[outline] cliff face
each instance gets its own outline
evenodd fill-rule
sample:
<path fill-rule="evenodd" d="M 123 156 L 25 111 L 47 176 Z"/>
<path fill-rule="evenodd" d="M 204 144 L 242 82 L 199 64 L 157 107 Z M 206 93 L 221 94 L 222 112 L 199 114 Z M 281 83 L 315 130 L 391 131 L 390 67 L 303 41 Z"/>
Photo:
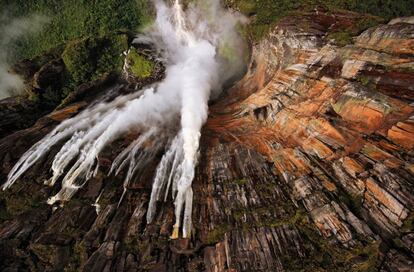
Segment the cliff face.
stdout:
<path fill-rule="evenodd" d="M 313 226 L 329 245 L 326 253 L 333 257 L 333 263 L 343 263 L 351 269 L 365 271 L 369 263 L 353 263 L 361 253 L 346 257 L 350 250 L 371 250 L 379 245 L 387 245 L 387 250 L 379 250 L 377 267 L 387 271 L 413 269 L 412 256 L 400 253 L 397 247 L 406 253 L 410 251 L 412 235 L 407 227 L 412 219 L 413 194 L 413 148 L 414 144 L 413 93 L 414 76 L 413 72 L 414 26 L 411 18 L 392 21 L 388 24 L 370 28 L 354 39 L 353 44 L 338 48 L 330 38 L 358 23 L 360 19 L 356 14 L 337 14 L 333 16 L 319 14 L 304 16 L 299 20 L 288 18 L 279 23 L 266 40 L 254 48 L 251 68 L 248 74 L 229 94 L 229 98 L 213 108 L 207 127 L 213 131 L 215 136 L 261 154 L 270 163 L 277 177 L 272 179 L 276 184 L 272 196 L 306 214 Z M 307 239 L 313 240 L 301 229 L 301 224 L 289 222 L 285 227 L 293 237 L 289 239 L 303 245 Z M 277 256 L 283 254 L 272 248 L 281 242 L 271 241 L 274 237 L 260 245 Z M 261 199 L 259 195 L 255 203 L 245 202 L 242 206 L 247 210 L 252 210 Z M 256 230 L 259 236 L 267 237 L 267 232 L 275 229 Z M 281 211 L 276 201 L 264 204 Z M 278 223 L 284 222 L 278 215 L 272 214 Z M 251 185 L 263 183 L 253 177 Z M 277 190 L 284 190 L 284 196 L 278 196 Z M 280 248 L 293 248 L 286 244 Z M 259 216 L 258 222 L 263 222 Z"/>
<path fill-rule="evenodd" d="M 122 177 L 107 176 L 110 164 L 119 150 L 131 141 L 132 136 L 116 142 L 99 157 L 100 173 L 62 207 L 50 207 L 45 202 L 50 194 L 59 190 L 57 186 L 49 188 L 42 184 L 49 174 L 46 170 L 58 148 L 54 150 L 9 190 L 1 193 L 0 234 L 2 270 L 82 271 L 412 271 L 414 264 L 414 234 L 412 225 L 414 218 L 414 104 L 414 23 L 412 18 L 403 18 L 370 28 L 354 38 L 345 39 L 351 44 L 342 47 L 343 39 L 363 24 L 366 18 L 354 13 L 329 14 L 315 12 L 282 19 L 265 40 L 252 47 L 252 60 L 247 75 L 211 106 L 209 119 L 203 131 L 200 160 L 194 183 L 193 234 L 191 239 L 168 240 L 175 220 L 171 201 L 159 204 L 159 211 L 153 224 L 147 226 L 145 219 L 153 175 L 159 158 L 144 169 L 129 186 L 125 199 L 118 207 L 118 201 L 122 193 Z M 38 120 L 33 127 L 13 133 L 0 141 L 3 182 L 14 163 L 28 148 L 61 121 L 75 114 L 98 96 L 109 82 L 96 82 L 79 91 L 74 102 Z M 125 91 L 126 87 L 118 86 L 116 90 Z M 100 194 L 98 205 L 94 202 Z"/>

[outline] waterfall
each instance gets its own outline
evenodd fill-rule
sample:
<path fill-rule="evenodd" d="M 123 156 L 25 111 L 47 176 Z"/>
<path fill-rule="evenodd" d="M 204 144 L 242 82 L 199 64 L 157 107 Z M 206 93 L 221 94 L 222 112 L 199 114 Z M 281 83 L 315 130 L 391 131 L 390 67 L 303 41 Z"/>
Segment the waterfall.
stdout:
<path fill-rule="evenodd" d="M 151 40 L 166 61 L 166 77 L 154 86 L 128 95 L 121 96 L 109 102 L 102 102 L 88 108 L 73 118 L 64 121 L 24 154 L 9 173 L 7 182 L 3 186 L 3 190 L 10 186 L 53 147 L 63 143 L 51 164 L 52 177 L 44 183 L 53 186 L 60 178 L 62 183 L 61 190 L 55 195 L 49 198 L 48 203 L 52 204 L 69 200 L 88 180 L 97 174 L 99 166 L 97 158 L 104 148 L 109 144 L 131 130 L 138 131 L 139 135 L 113 162 L 110 173 L 119 174 L 123 169 L 127 169 L 121 201 L 134 174 L 153 158 L 159 150 L 164 150 L 164 154 L 156 170 L 147 215 L 147 222 L 151 224 L 156 213 L 157 202 L 166 201 L 170 192 L 175 206 L 175 221 L 172 238 L 178 238 L 182 226 L 182 237 L 189 237 L 192 229 L 191 221 L 193 196 L 192 183 L 194 178 L 202 126 L 206 121 L 208 113 L 208 102 L 213 93 L 217 94 L 221 89 L 221 85 L 240 71 L 240 63 L 234 62 L 234 58 L 220 54 L 220 47 L 225 46 L 242 60 L 241 39 L 234 29 L 241 17 L 237 14 L 221 9 L 218 0 L 208 1 L 209 5 L 194 5 L 184 11 L 182 6 L 178 0 L 170 6 L 162 1 L 158 0 L 154 2 L 157 13 L 154 24 L 144 35 L 145 39 Z"/>

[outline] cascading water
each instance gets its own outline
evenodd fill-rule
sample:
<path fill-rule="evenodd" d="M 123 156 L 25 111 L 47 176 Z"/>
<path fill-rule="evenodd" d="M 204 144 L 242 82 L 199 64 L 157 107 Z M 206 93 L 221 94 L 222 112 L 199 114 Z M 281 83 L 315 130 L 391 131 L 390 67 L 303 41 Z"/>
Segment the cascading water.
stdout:
<path fill-rule="evenodd" d="M 67 201 L 89 179 L 97 174 L 98 168 L 97 158 L 102 150 L 110 143 L 130 130 L 139 131 L 139 137 L 128 146 L 113 162 L 110 172 L 116 174 L 128 166 L 124 184 L 124 193 L 134 173 L 152 159 L 158 151 L 165 147 L 165 152 L 156 170 L 147 216 L 148 224 L 154 219 L 157 201 L 166 201 L 170 191 L 174 200 L 176 221 L 172 237 L 177 239 L 181 225 L 184 238 L 190 236 L 193 193 L 191 186 L 195 173 L 201 128 L 207 119 L 209 98 L 219 91 L 223 83 L 240 71 L 243 56 L 242 41 L 235 31 L 235 27 L 241 18 L 237 14 L 222 10 L 219 5 L 219 0 L 208 1 L 189 7 L 185 12 L 178 0 L 170 7 L 160 0 L 154 2 L 157 12 L 156 20 L 149 32 L 137 39 L 152 40 L 166 60 L 166 77 L 154 87 L 116 98 L 110 102 L 102 102 L 87 109 L 80 114 L 63 122 L 44 138 L 25 153 L 10 172 L 3 189 L 10 186 L 55 145 L 66 141 L 54 158 L 51 169 L 53 174 L 46 184 L 53 185 L 62 177 L 61 191 L 49 198 L 48 203 L 52 204 L 58 201 Z M 183 214 L 182 225 L 180 219 Z"/>

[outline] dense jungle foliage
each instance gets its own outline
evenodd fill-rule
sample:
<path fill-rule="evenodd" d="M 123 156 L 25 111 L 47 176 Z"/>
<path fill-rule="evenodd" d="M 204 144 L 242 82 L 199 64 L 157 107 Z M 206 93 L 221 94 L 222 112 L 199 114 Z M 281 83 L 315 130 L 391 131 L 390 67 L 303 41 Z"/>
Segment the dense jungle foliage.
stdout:
<path fill-rule="evenodd" d="M 33 57 L 74 39 L 94 35 L 105 35 L 120 29 L 136 31 L 150 23 L 153 16 L 150 0 L 0 0 L 0 23 L 5 24 L 12 18 L 17 18 L 35 14 L 43 15 L 48 19 L 40 32 L 24 36 L 13 44 L 14 60 Z M 364 13 L 370 13 L 381 17 L 387 20 L 394 17 L 412 15 L 414 11 L 414 1 L 409 0 L 321 0 L 225 0 L 225 5 L 239 10 L 245 14 L 252 17 L 252 22 L 248 30 L 254 39 L 259 39 L 267 31 L 269 27 L 282 17 L 297 9 L 304 10 L 313 9 L 318 6 L 331 10 L 346 9 Z M 195 0 L 188 0 L 184 2 L 190 2 Z"/>
<path fill-rule="evenodd" d="M 117 30 L 129 30 L 136 31 L 141 27 L 150 22 L 151 14 L 147 0 L 0 0 L 0 23 L 6 23 L 12 18 L 17 18 L 27 16 L 34 14 L 44 16 L 47 20 L 40 32 L 35 33 L 25 36 L 14 44 L 15 59 L 27 58 L 32 57 L 77 38 L 89 36 L 102 36 Z"/>

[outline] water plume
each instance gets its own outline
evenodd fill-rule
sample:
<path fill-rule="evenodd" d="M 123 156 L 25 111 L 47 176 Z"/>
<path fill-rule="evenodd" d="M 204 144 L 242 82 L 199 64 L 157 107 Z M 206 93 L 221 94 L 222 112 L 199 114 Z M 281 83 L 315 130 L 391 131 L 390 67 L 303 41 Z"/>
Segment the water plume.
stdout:
<path fill-rule="evenodd" d="M 0 99 L 21 93 L 24 87 L 24 82 L 22 78 L 16 74 L 10 73 L 10 62 L 12 61 L 13 49 L 13 43 L 25 35 L 35 33 L 41 29 L 44 24 L 48 22 L 47 18 L 43 16 L 34 14 L 30 16 L 18 18 L 10 18 L 4 11 L 0 16 L 0 93 Z"/>
<path fill-rule="evenodd" d="M 166 63 L 166 74 L 164 79 L 153 87 L 128 95 L 119 97 L 110 102 L 102 102 L 87 109 L 78 115 L 63 122 L 44 138 L 25 153 L 11 171 L 3 188 L 9 187 L 26 171 L 41 158 L 54 146 L 65 142 L 54 158 L 51 168 L 53 175 L 45 184 L 54 185 L 60 178 L 62 183 L 61 191 L 47 200 L 49 204 L 70 199 L 77 190 L 89 179 L 98 173 L 98 156 L 107 145 L 131 130 L 140 132 L 138 138 L 119 154 L 113 162 L 110 173 L 119 174 L 123 169 L 127 169 L 121 201 L 131 180 L 137 172 L 161 150 L 165 150 L 155 174 L 147 216 L 147 222 L 151 224 L 156 213 L 157 202 L 167 201 L 170 192 L 174 200 L 176 221 L 174 227 L 172 238 L 178 238 L 181 225 L 183 237 L 189 237 L 192 228 L 191 221 L 193 194 L 191 187 L 197 163 L 201 128 L 207 119 L 209 99 L 221 92 L 221 85 L 242 71 L 243 43 L 235 30 L 236 25 L 243 20 L 238 14 L 226 11 L 220 7 L 219 0 L 215 0 L 193 4 L 184 11 L 179 1 L 175 0 L 171 7 L 162 1 L 154 1 L 157 13 L 154 25 L 144 34 L 136 39 L 141 42 L 150 41 L 156 46 Z"/>

